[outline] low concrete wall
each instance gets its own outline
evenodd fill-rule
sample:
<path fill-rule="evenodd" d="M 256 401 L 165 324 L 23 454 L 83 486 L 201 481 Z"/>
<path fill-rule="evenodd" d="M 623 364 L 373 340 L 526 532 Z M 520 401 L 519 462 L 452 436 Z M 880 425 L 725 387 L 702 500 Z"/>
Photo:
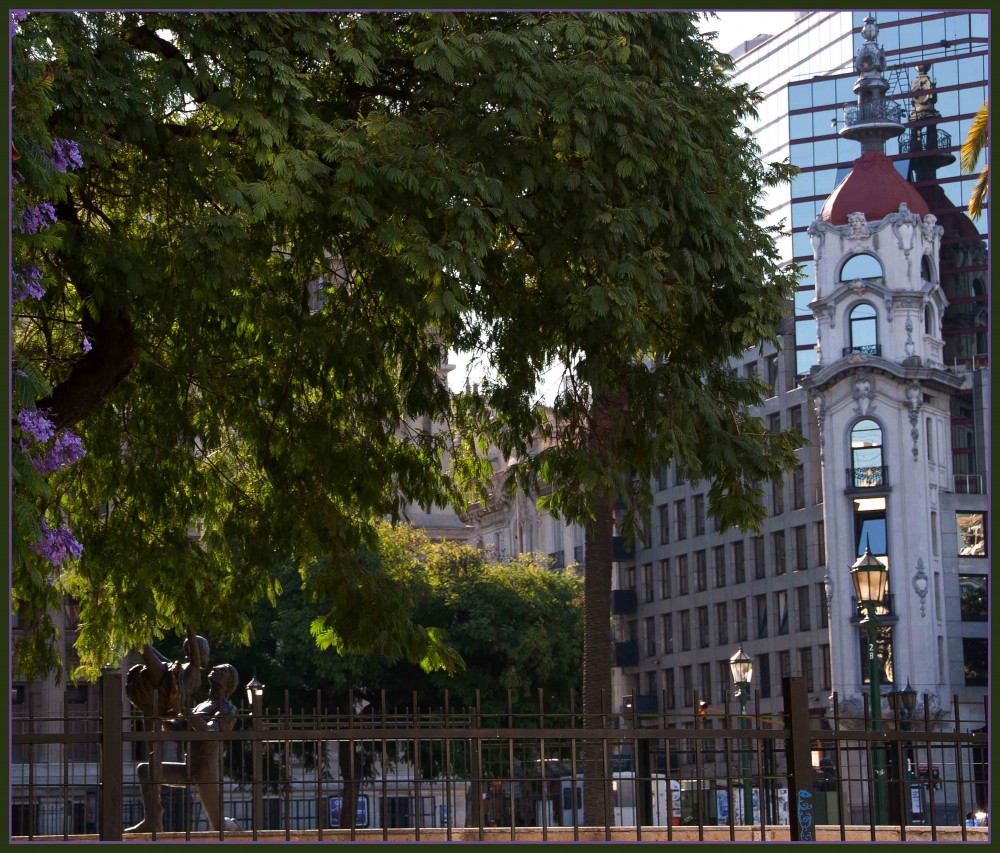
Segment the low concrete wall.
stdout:
<path fill-rule="evenodd" d="M 789 841 L 788 827 L 767 827 L 762 840 L 760 827 L 736 827 L 731 838 L 729 827 L 704 827 L 701 840 L 697 827 L 673 827 L 670 835 L 665 827 L 649 827 L 642 830 L 641 841 L 710 842 Z M 553 842 L 571 842 L 575 840 L 591 842 L 611 841 L 618 843 L 637 840 L 635 828 L 614 827 L 607 835 L 603 828 L 581 827 L 576 835 L 572 828 L 554 827 L 547 830 L 547 840 Z M 846 826 L 842 840 L 840 826 L 817 826 L 817 841 L 863 843 L 871 841 L 870 828 L 862 826 Z M 301 841 L 316 842 L 320 837 L 316 830 L 286 832 L 279 830 L 257 832 L 257 842 Z M 487 842 L 511 842 L 510 827 L 491 827 L 483 830 L 483 840 Z M 929 842 L 933 840 L 930 826 L 906 827 L 906 842 Z M 543 842 L 543 830 L 538 827 L 517 828 L 514 840 L 518 842 Z M 451 842 L 475 842 L 480 840 L 479 830 L 474 828 L 456 828 L 451 831 Z M 952 843 L 962 840 L 961 827 L 937 827 L 937 843 Z M 439 843 L 449 841 L 447 829 L 427 829 L 420 832 L 420 841 Z M 388 829 L 387 840 L 393 842 L 412 842 L 416 840 L 414 829 Z M 358 829 L 355 834 L 356 842 L 383 842 L 382 829 Z M 899 827 L 883 826 L 876 829 L 876 840 L 880 842 L 900 841 Z M 351 830 L 323 830 L 323 841 L 351 842 Z M 989 828 L 976 827 L 966 829 L 968 842 L 989 842 Z M 217 833 L 199 832 L 189 834 L 190 841 L 201 843 L 220 840 Z M 175 842 L 188 840 L 185 833 L 170 832 L 157 834 L 157 841 Z M 249 842 L 255 840 L 249 831 L 226 833 L 226 841 Z M 126 841 L 151 841 L 153 837 L 147 833 L 124 836 Z M 69 836 L 68 841 L 98 841 L 97 835 Z M 38 836 L 31 840 L 42 842 L 62 841 L 62 836 Z"/>

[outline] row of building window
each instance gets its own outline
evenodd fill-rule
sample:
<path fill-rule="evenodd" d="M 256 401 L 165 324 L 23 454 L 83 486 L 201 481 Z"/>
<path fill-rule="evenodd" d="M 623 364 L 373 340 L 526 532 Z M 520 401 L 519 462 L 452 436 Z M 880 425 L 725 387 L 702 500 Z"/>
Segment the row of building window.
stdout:
<path fill-rule="evenodd" d="M 726 697 L 732 695 L 733 685 L 729 659 L 723 659 L 718 661 L 650 671 L 643 674 L 643 692 L 655 696 L 665 711 L 694 707 L 696 689 L 698 702 L 723 706 Z M 772 673 L 771 659 L 772 653 L 759 653 L 754 656 L 753 688 L 759 691 L 763 700 L 779 693 L 783 677 L 799 675 L 805 678 L 808 691 L 830 690 L 832 686 L 830 647 L 825 644 L 817 647 L 806 646 L 793 650 L 774 652 L 775 666 Z"/>
<path fill-rule="evenodd" d="M 772 634 L 776 636 L 787 635 L 791 629 L 787 591 L 780 590 L 753 596 L 753 624 L 749 619 L 748 598 L 741 598 L 713 604 L 715 629 L 714 644 L 724 646 L 751 639 L 763 639 Z M 692 611 L 688 609 L 644 618 L 641 650 L 646 657 L 690 651 L 695 640 L 699 649 L 713 646 L 710 624 L 709 604 L 694 608 L 694 635 L 692 631 Z M 795 606 L 795 630 L 799 632 L 828 628 L 828 611 L 823 584 L 814 584 L 815 592 L 811 594 L 809 585 L 798 586 L 793 591 Z M 637 640 L 638 620 L 627 623 L 630 639 Z"/>
<path fill-rule="evenodd" d="M 811 555 L 805 524 L 791 529 L 791 543 L 787 542 L 786 530 L 770 533 L 771 547 L 769 556 L 766 547 L 765 535 L 750 538 L 749 563 L 754 579 L 785 575 L 790 568 L 794 571 L 808 570 L 812 565 L 826 565 L 824 522 L 818 521 L 813 524 L 813 539 Z M 646 603 L 690 594 L 692 587 L 691 568 L 693 564 L 693 590 L 701 593 L 709 588 L 709 551 L 704 549 L 695 552 L 657 561 L 655 577 L 653 562 L 642 565 L 641 599 Z M 746 543 L 743 539 L 729 544 L 730 560 L 726 559 L 726 544 L 711 547 L 711 573 L 714 589 L 747 582 L 748 563 Z M 624 589 L 637 589 L 636 566 L 630 565 L 625 568 Z M 766 571 L 770 555 L 771 572 Z"/>

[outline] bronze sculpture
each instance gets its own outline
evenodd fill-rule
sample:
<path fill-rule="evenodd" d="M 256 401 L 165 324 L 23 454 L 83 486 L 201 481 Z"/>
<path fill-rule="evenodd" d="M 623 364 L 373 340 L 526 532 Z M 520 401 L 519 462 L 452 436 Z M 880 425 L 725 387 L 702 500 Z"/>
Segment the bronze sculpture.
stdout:
<path fill-rule="evenodd" d="M 143 650 L 143 663 L 130 668 L 126 681 L 126 693 L 129 699 L 142 713 L 146 730 L 156 731 L 161 720 L 166 720 L 165 727 L 171 730 L 228 731 L 232 729 L 236 719 L 236 709 L 228 700 L 238 683 L 238 674 L 230 664 L 216 666 L 209 675 L 210 699 L 189 711 L 189 698 L 201 684 L 201 671 L 208 663 L 210 651 L 207 641 L 190 630 L 183 646 L 185 661 L 171 661 L 147 643 Z M 161 762 L 158 744 L 151 741 L 148 761 L 138 764 L 137 772 L 141 785 L 144 815 L 140 822 L 123 831 L 127 833 L 162 832 L 163 809 L 160 800 L 160 784 L 175 785 L 192 781 L 196 786 L 212 830 L 218 829 L 221 817 L 220 777 L 219 758 L 222 746 L 221 741 L 196 741 L 191 747 L 192 773 L 189 780 L 186 762 Z M 236 822 L 226 817 L 224 829 L 238 829 Z"/>

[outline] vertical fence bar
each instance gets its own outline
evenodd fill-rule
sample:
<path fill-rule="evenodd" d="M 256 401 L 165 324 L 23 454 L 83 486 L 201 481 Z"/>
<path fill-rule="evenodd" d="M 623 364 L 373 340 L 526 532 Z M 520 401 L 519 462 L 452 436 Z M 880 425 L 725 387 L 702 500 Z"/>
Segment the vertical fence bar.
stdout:
<path fill-rule="evenodd" d="M 612 781 L 609 762 L 608 741 L 606 734 L 602 734 L 601 740 L 602 746 L 602 778 L 601 782 L 604 787 L 605 840 L 609 841 L 611 837 L 611 827 L 613 819 Z M 606 731 L 608 727 L 607 698 L 605 689 L 601 689 L 601 710 L 600 717 L 602 730 Z M 585 785 L 588 780 L 584 779 Z"/>
<path fill-rule="evenodd" d="M 954 748 L 955 752 L 956 778 L 958 793 L 959 819 L 961 825 L 962 841 L 968 840 L 964 783 L 962 751 L 962 742 L 956 739 Z M 953 697 L 954 731 L 956 735 L 960 733 L 961 723 L 959 697 L 956 693 Z"/>
<path fill-rule="evenodd" d="M 314 742 L 314 765 L 316 776 L 316 795 L 315 806 L 318 841 L 323 841 L 324 835 L 324 815 L 322 791 L 323 759 L 325 748 L 324 742 L 318 738 Z M 322 695 L 321 690 L 317 688 L 314 709 L 314 727 L 318 732 L 322 727 Z"/>
<path fill-rule="evenodd" d="M 413 746 L 414 762 L 414 801 L 415 805 L 414 814 L 415 841 L 419 842 L 421 838 L 422 812 L 422 799 L 420 795 L 420 748 L 421 742 L 418 736 L 419 728 L 419 710 L 417 692 L 412 691 L 412 718 L 414 730 Z"/>
<path fill-rule="evenodd" d="M 445 812 L 447 824 L 446 829 L 446 840 L 451 842 L 456 809 L 455 807 L 456 791 L 451 755 L 451 730 L 450 697 L 447 687 L 444 692 L 444 722 L 447 734 L 444 744 L 445 762 Z"/>
<path fill-rule="evenodd" d="M 846 840 L 846 832 L 844 798 L 842 783 L 841 740 L 835 740 L 834 760 L 835 790 L 840 838 L 841 842 Z M 833 728 L 838 734 L 841 730 L 841 723 L 838 692 L 833 692 Z"/>
<path fill-rule="evenodd" d="M 869 714 L 869 696 L 863 692 L 862 696 L 864 728 L 863 733 L 863 741 L 867 776 L 866 783 L 868 798 L 870 837 L 872 841 L 876 841 L 876 819 L 874 765 L 871 748 L 871 726 Z"/>
<path fill-rule="evenodd" d="M 508 737 L 508 759 L 509 785 L 510 829 L 511 842 L 516 841 L 516 818 L 515 777 L 515 754 L 513 737 Z M 512 691 L 508 688 L 506 692 L 507 722 L 508 729 L 514 729 L 514 722 L 512 702 Z"/>
<path fill-rule="evenodd" d="M 484 800 L 485 786 L 483 777 L 482 756 L 482 740 L 479 734 L 482 725 L 481 710 L 481 698 L 479 689 L 477 688 L 474 695 L 475 702 L 474 711 L 474 729 L 477 733 L 473 741 L 473 751 L 471 757 L 473 761 L 473 776 L 474 792 L 473 801 L 477 816 L 477 821 L 479 833 L 479 840 L 483 841 L 485 837 L 484 824 L 485 820 L 483 804 Z"/>
<path fill-rule="evenodd" d="M 698 738 L 694 738 L 695 747 L 696 789 L 696 796 L 698 823 L 698 841 L 704 841 L 703 793 L 702 788 L 704 774 L 703 769 L 703 742 Z M 693 690 L 692 695 L 692 704 L 693 727 L 696 733 L 702 729 L 699 707 L 700 700 L 698 690 Z"/>
<path fill-rule="evenodd" d="M 756 756 L 757 768 L 758 804 L 760 816 L 760 838 L 763 842 L 766 838 L 767 813 L 766 786 L 766 760 L 764 744 L 764 739 L 759 734 L 753 742 L 753 752 Z M 758 730 L 762 729 L 762 724 L 759 689 L 755 689 L 753 698 L 754 718 L 754 728 Z M 751 792 L 751 810 L 753 805 Z M 751 819 L 751 824 L 755 823 Z"/>
<path fill-rule="evenodd" d="M 735 823 L 734 806 L 735 802 L 733 789 L 735 778 L 733 767 L 733 728 L 730 707 L 730 696 L 728 692 L 724 692 L 723 723 L 726 733 L 724 737 L 725 765 L 725 771 L 727 783 L 727 804 L 729 835 L 730 841 L 735 841 Z"/>
<path fill-rule="evenodd" d="M 290 785 L 285 785 L 285 811 L 284 820 L 286 841 L 291 840 L 290 805 Z M 284 716 L 282 725 L 287 731 L 291 726 L 290 693 L 287 687 L 284 692 Z M 283 758 L 286 779 L 291 779 L 290 753 L 291 749 L 290 741 L 286 738 L 283 742 L 284 751 Z"/>
<path fill-rule="evenodd" d="M 793 813 L 790 817 L 790 841 L 815 841 L 814 784 L 811 761 L 809 700 L 805 677 L 785 676 L 782 681 L 784 709 L 788 722 L 788 739 L 786 745 L 786 756 L 791 809 Z"/>
<path fill-rule="evenodd" d="M 100 841 L 122 841 L 123 750 L 122 729 L 123 724 L 122 675 L 120 671 L 104 671 L 101 676 L 100 698 L 102 719 L 101 732 L 101 746 Z M 33 804 L 33 778 L 29 775 L 29 820 Z M 30 775 L 33 766 L 33 760 L 28 770 Z"/>
<path fill-rule="evenodd" d="M 930 777 L 933 764 L 932 744 L 929 739 L 925 743 L 925 751 L 928 773 L 927 789 L 928 793 L 928 808 L 931 826 L 931 835 L 932 841 L 937 841 L 937 820 L 935 804 L 935 787 Z M 931 732 L 931 723 L 929 703 L 929 695 L 925 692 L 923 696 L 923 714 L 924 733 Z M 919 759 L 918 761 L 918 776 L 919 780 Z"/>
<path fill-rule="evenodd" d="M 388 788 L 387 775 L 388 757 L 387 742 L 384 733 L 381 738 L 381 765 L 380 769 L 381 783 L 381 798 L 379 810 L 383 841 L 388 841 L 387 812 L 387 798 Z M 387 709 L 385 688 L 380 690 L 380 706 L 381 724 L 384 730 L 386 725 Z"/>
<path fill-rule="evenodd" d="M 543 735 L 539 740 L 540 792 L 540 805 L 543 843 L 548 841 L 548 821 L 547 814 L 549 801 L 547 795 L 548 784 L 546 767 L 545 748 L 545 739 Z M 544 696 L 542 688 L 538 688 L 537 692 L 539 729 L 544 730 L 545 725 L 544 704 Z"/>
<path fill-rule="evenodd" d="M 662 710 L 660 719 L 663 734 L 664 756 L 664 772 L 667 790 L 666 794 L 667 804 L 667 838 L 668 842 L 673 840 L 674 801 L 672 784 L 674 780 L 671 771 L 671 756 L 672 746 L 669 734 L 667 707 L 667 692 L 665 687 L 662 692 Z M 680 817 L 679 813 L 677 817 L 679 823 Z"/>

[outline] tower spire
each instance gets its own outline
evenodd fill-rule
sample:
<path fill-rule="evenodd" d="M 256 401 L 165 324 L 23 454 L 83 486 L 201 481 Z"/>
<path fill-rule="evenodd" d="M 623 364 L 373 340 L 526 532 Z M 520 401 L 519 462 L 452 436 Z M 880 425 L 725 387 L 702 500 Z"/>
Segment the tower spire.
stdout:
<path fill-rule="evenodd" d="M 884 153 L 884 141 L 903 134 L 902 109 L 898 104 L 885 98 L 890 84 L 884 76 L 885 66 L 885 52 L 876 42 L 878 27 L 873 14 L 865 16 L 861 33 L 864 39 L 855 56 L 854 67 L 859 76 L 853 88 L 857 96 L 857 104 L 844 107 L 844 125 L 838 135 L 860 142 L 863 152 L 874 151 Z"/>

